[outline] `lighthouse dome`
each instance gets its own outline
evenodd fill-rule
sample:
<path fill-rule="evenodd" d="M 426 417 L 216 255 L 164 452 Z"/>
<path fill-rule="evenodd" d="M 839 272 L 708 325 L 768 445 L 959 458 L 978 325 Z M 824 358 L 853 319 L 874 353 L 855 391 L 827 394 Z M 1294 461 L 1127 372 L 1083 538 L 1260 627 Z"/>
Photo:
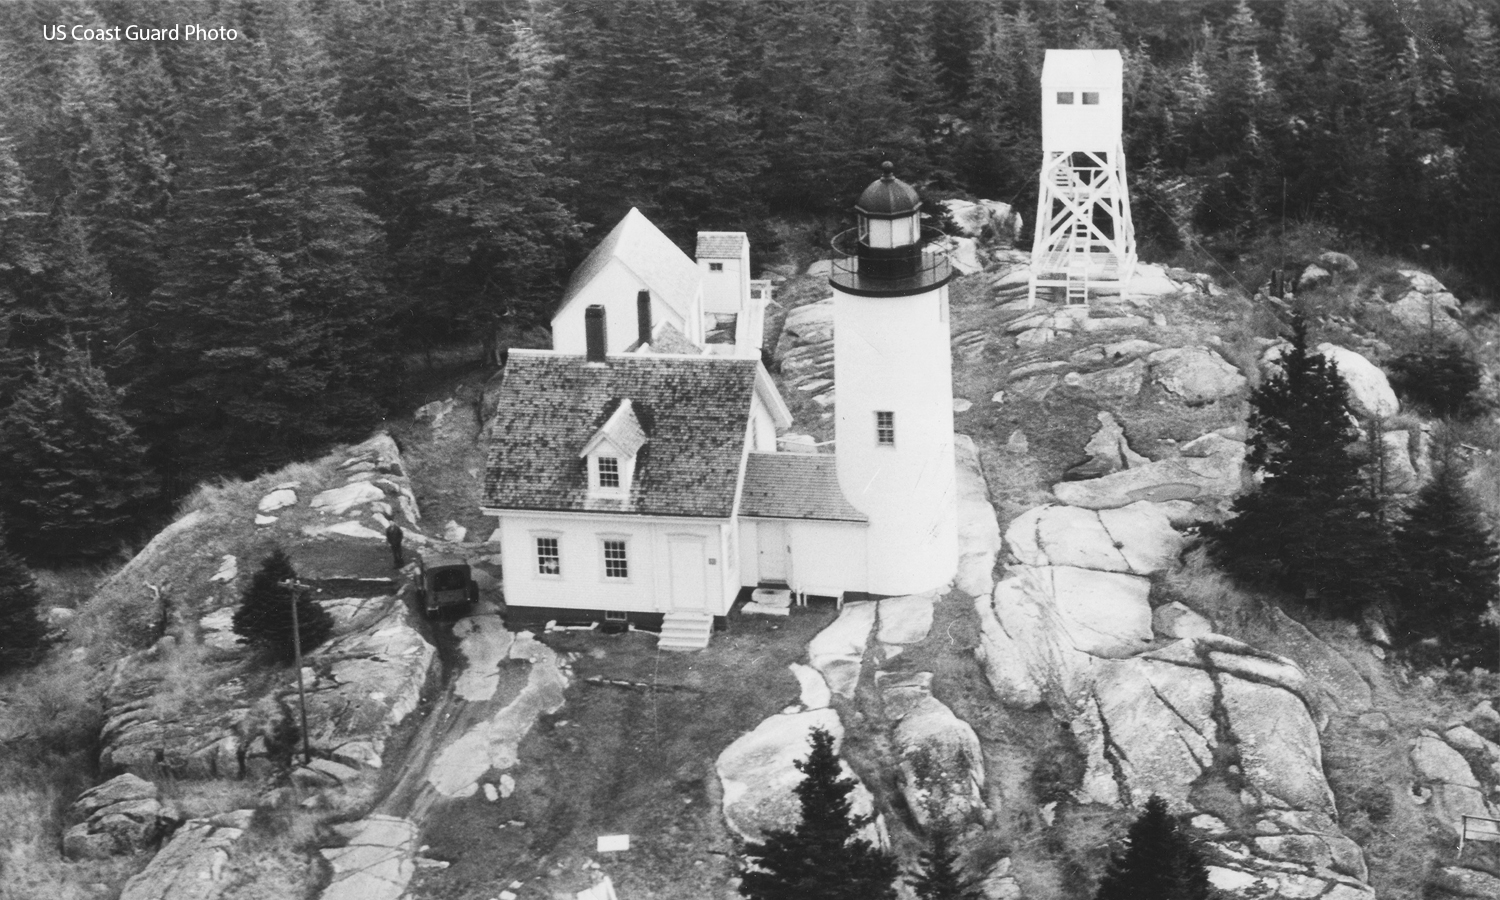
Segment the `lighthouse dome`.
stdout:
<path fill-rule="evenodd" d="M 867 216 L 886 218 L 908 216 L 916 212 L 921 204 L 917 191 L 910 185 L 894 177 L 892 163 L 888 162 L 883 164 L 884 176 L 870 184 L 860 196 L 855 207 L 858 212 Z"/>

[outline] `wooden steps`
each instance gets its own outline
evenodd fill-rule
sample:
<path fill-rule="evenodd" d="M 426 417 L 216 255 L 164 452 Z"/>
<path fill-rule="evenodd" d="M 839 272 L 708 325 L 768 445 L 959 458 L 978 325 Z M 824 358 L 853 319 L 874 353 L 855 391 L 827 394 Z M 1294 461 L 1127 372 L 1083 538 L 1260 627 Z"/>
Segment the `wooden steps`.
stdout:
<path fill-rule="evenodd" d="M 714 617 L 706 613 L 690 611 L 676 611 L 665 614 L 657 647 L 662 650 L 681 652 L 701 650 L 708 646 L 712 634 Z"/>

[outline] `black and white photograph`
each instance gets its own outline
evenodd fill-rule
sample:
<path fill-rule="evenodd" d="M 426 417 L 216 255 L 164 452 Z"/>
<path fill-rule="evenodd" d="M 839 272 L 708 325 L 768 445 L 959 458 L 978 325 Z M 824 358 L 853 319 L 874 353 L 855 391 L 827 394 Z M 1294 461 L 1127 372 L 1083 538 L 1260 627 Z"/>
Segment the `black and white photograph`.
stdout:
<path fill-rule="evenodd" d="M 0 3 L 0 900 L 1500 900 L 1500 0 L 8 0 Z"/>

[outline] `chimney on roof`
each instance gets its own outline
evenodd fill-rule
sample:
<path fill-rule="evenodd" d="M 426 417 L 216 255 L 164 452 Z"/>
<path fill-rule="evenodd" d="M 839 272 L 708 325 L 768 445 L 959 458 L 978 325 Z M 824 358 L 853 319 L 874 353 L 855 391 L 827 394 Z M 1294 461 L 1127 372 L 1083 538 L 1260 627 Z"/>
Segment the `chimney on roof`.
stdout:
<path fill-rule="evenodd" d="M 602 364 L 606 362 L 606 327 L 605 308 L 601 305 L 592 305 L 586 308 L 585 314 L 586 361 L 590 363 L 597 363 Z"/>
<path fill-rule="evenodd" d="M 651 298 L 649 290 L 640 290 L 637 296 L 637 305 L 639 341 L 642 346 L 650 343 L 652 339 L 652 325 Z"/>

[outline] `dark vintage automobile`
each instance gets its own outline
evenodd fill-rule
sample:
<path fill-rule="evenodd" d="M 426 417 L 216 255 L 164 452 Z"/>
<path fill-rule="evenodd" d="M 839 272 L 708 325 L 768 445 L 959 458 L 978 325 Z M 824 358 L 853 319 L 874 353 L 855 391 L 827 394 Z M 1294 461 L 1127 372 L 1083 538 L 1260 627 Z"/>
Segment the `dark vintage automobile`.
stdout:
<path fill-rule="evenodd" d="M 435 615 L 445 612 L 464 609 L 477 601 L 479 594 L 478 586 L 472 576 L 470 565 L 462 557 L 434 554 L 423 554 L 419 557 L 418 574 L 418 597 L 426 614 Z"/>

